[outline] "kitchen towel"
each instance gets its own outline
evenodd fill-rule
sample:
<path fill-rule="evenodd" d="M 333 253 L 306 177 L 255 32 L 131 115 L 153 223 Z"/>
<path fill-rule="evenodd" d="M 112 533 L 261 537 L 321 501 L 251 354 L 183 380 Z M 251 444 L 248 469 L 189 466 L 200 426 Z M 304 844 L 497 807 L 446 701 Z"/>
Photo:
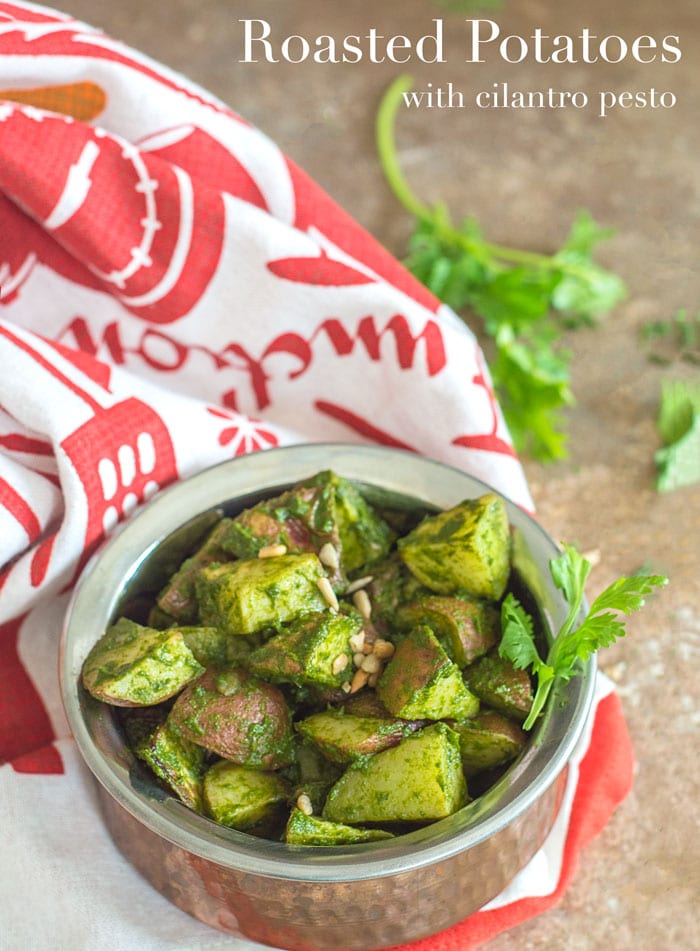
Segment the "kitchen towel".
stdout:
<path fill-rule="evenodd" d="M 91 553 L 110 532 L 161 487 L 238 454 L 308 441 L 372 442 L 422 453 L 476 475 L 528 510 L 533 506 L 522 468 L 512 447 L 475 335 L 257 129 L 209 93 L 138 52 L 59 12 L 29 3 L 0 3 L 0 846 L 0 945 L 5 951 L 230 948 L 232 939 L 186 916 L 143 882 L 111 843 L 100 819 L 93 782 L 79 758 L 62 712 L 56 671 L 59 629 L 72 586 Z M 409 946 L 416 951 L 472 948 L 557 902 L 570 882 L 582 847 L 604 826 L 631 786 L 632 752 L 618 698 L 601 677 L 595 712 L 572 764 L 563 809 L 545 846 L 507 891 L 459 926 Z"/>

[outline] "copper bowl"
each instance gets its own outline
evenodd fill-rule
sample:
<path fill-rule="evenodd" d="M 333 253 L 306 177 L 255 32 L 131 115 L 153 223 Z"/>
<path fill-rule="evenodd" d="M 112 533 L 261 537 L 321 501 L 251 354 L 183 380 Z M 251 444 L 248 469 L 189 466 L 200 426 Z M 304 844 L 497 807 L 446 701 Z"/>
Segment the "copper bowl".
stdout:
<path fill-rule="evenodd" d="M 595 663 L 589 660 L 579 675 L 555 691 L 525 750 L 489 791 L 446 819 L 394 839 L 341 848 L 291 846 L 226 829 L 193 812 L 152 781 L 127 747 L 110 708 L 92 699 L 80 686 L 80 671 L 89 649 L 126 602 L 157 585 L 165 566 L 186 549 L 213 511 L 235 512 L 327 467 L 354 481 L 375 501 L 443 508 L 493 489 L 456 469 L 400 450 L 340 444 L 319 444 L 268 450 L 217 465 L 160 493 L 108 541 L 83 574 L 67 613 L 61 644 L 61 686 L 66 713 L 82 756 L 96 778 L 105 820 L 119 849 L 155 888 L 182 909 L 215 928 L 290 951 L 322 951 L 379 948 L 424 937 L 455 924 L 494 898 L 521 870 L 541 846 L 557 814 L 565 784 L 567 764 L 589 714 L 595 686 Z M 517 506 L 505 500 L 517 541 L 518 565 L 534 595 L 547 631 L 558 629 L 567 614 L 567 605 L 549 577 L 548 562 L 559 550 L 539 525 Z"/>

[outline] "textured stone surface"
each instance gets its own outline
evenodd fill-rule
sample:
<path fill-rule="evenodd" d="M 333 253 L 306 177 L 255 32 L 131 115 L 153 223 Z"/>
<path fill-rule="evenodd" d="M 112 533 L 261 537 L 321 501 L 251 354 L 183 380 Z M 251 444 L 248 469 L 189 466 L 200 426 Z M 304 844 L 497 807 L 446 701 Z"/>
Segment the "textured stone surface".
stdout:
<path fill-rule="evenodd" d="M 250 0 L 119 0 L 65 0 L 62 8 L 103 28 L 206 86 L 276 140 L 284 150 L 395 253 L 402 255 L 411 225 L 386 188 L 373 151 L 373 117 L 382 89 L 402 68 L 391 64 L 336 65 L 237 64 L 238 17 L 268 17 L 279 36 L 360 33 L 375 25 L 380 32 L 419 36 L 430 29 L 432 16 L 446 18 L 448 63 L 438 66 L 410 65 L 417 84 L 451 82 L 471 94 L 506 79 L 516 89 L 577 88 L 595 97 L 601 89 L 672 90 L 679 98 L 674 109 L 618 111 L 601 120 L 594 109 L 532 111 L 424 110 L 403 114 L 398 135 L 402 161 L 414 187 L 426 200 L 445 199 L 456 216 L 475 213 L 495 241 L 534 249 L 553 249 L 561 241 L 576 210 L 584 207 L 617 230 L 601 258 L 628 281 L 630 298 L 600 327 L 575 334 L 573 381 L 578 402 L 570 415 L 571 457 L 555 466 L 526 465 L 541 520 L 551 535 L 600 553 L 600 562 L 591 574 L 590 595 L 615 578 L 648 562 L 671 575 L 672 585 L 629 623 L 629 639 L 602 655 L 601 664 L 618 682 L 639 765 L 634 791 L 583 857 L 570 891 L 554 910 L 491 942 L 488 951 L 579 951 L 697 946 L 696 901 L 700 888 L 697 809 L 699 712 L 696 667 L 700 654 L 700 487 L 660 496 L 652 488 L 659 384 L 665 376 L 697 374 L 697 367 L 650 365 L 637 338 L 644 321 L 699 307 L 700 183 L 697 172 L 700 149 L 700 25 L 696 1 L 594 0 L 584 5 L 572 0 L 506 0 L 497 17 L 504 33 L 527 35 L 538 25 L 548 34 L 576 33 L 585 25 L 599 35 L 680 34 L 684 55 L 679 65 L 507 66 L 496 60 L 474 67 L 463 63 L 463 13 L 451 14 L 436 0 L 388 0 L 384 3 Z"/>

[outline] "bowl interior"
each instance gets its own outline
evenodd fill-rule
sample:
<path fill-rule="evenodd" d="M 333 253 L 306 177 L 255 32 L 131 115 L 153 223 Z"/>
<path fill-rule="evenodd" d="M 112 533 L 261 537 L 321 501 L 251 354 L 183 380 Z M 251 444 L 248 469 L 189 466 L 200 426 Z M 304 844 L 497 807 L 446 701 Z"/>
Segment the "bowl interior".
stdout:
<path fill-rule="evenodd" d="M 326 468 L 354 481 L 371 501 L 399 508 L 445 508 L 493 489 L 458 469 L 398 450 L 361 446 L 318 444 L 267 450 L 220 464 L 162 492 L 121 528 L 92 560 L 76 588 L 66 617 L 61 644 L 61 684 L 64 706 L 78 746 L 89 768 L 111 796 L 147 827 L 190 852 L 229 867 L 277 877 L 324 881 L 376 877 L 428 864 L 475 845 L 509 825 L 538 799 L 563 770 L 584 726 L 593 697 L 595 665 L 592 659 L 582 669 L 581 675 L 557 688 L 526 749 L 493 787 L 451 817 L 391 840 L 355 845 L 352 849 L 295 847 L 229 830 L 195 813 L 161 789 L 127 747 L 111 709 L 91 697 L 80 685 L 81 667 L 91 647 L 128 601 L 157 588 L 221 513 L 234 514 L 263 497 L 272 495 Z M 547 637 L 562 624 L 568 607 L 551 580 L 547 562 L 558 554 L 557 546 L 534 520 L 506 498 L 507 513 L 514 530 L 516 568 L 532 595 Z"/>

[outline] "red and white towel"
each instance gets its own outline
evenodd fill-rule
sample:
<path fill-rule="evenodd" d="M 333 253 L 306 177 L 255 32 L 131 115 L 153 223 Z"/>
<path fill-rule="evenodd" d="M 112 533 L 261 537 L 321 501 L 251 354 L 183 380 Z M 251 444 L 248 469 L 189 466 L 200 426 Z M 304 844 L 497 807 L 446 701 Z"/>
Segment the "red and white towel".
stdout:
<path fill-rule="evenodd" d="M 206 91 L 128 47 L 58 12 L 32 4 L 0 2 L 0 855 L 0 945 L 5 951 L 229 948 L 232 940 L 187 917 L 144 883 L 110 842 L 97 810 L 93 781 L 77 755 L 61 707 L 56 671 L 58 631 L 73 582 L 100 539 L 158 488 L 233 455 L 307 441 L 373 442 L 412 450 L 464 469 L 529 509 L 532 500 L 492 391 L 482 353 L 473 334 L 413 278 L 266 137 Z M 410 946 L 414 951 L 467 950 L 554 904 L 569 884 L 582 846 L 603 827 L 631 785 L 632 752 L 618 700 L 602 680 L 596 715 L 575 759 L 564 809 L 545 847 L 505 894 L 458 927 Z"/>

